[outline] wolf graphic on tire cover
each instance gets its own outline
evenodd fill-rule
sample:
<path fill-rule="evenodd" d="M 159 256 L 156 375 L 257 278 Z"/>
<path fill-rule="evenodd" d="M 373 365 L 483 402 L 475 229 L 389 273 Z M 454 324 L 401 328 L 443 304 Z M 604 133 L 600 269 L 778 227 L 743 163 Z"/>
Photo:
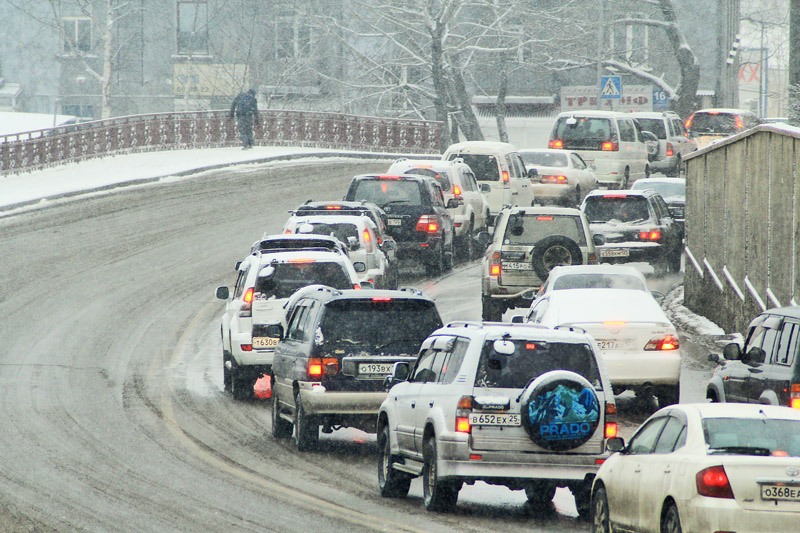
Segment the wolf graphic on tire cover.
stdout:
<path fill-rule="evenodd" d="M 571 372 L 550 372 L 534 381 L 528 389 L 530 393 L 526 394 L 522 407 L 522 423 L 534 443 L 546 449 L 561 450 L 576 448 L 589 440 L 597 428 L 600 418 L 599 401 L 590 383 L 579 375 Z"/>

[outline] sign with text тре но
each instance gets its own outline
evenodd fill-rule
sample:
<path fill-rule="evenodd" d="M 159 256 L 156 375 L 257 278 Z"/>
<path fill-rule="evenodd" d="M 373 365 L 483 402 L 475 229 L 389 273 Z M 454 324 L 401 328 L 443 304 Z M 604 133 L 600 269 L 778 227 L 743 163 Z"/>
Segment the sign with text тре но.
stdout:
<path fill-rule="evenodd" d="M 641 111 L 653 111 L 653 87 L 649 85 L 625 85 L 619 100 L 603 99 L 599 98 L 598 86 L 592 86 L 563 86 L 561 90 L 560 105 L 562 111 L 585 110 L 602 110 L 626 112 Z"/>

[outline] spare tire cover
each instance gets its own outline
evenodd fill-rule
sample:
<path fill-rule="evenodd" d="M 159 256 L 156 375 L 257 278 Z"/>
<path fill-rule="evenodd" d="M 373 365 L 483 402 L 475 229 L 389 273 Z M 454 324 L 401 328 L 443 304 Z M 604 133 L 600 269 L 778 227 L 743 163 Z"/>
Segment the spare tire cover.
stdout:
<path fill-rule="evenodd" d="M 562 370 L 556 370 L 541 375 L 528 386 L 522 395 L 521 414 L 522 424 L 534 443 L 545 449 L 552 450 L 568 450 L 576 448 L 588 441 L 595 432 L 600 420 L 600 407 L 598 398 L 593 386 L 586 378 L 574 372 Z"/>

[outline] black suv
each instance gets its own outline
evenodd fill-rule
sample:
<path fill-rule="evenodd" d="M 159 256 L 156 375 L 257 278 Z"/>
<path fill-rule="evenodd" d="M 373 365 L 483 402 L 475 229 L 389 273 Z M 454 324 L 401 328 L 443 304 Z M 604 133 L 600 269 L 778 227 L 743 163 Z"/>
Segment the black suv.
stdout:
<path fill-rule="evenodd" d="M 436 275 L 452 267 L 454 255 L 454 223 L 446 208 L 456 208 L 464 201 L 454 198 L 445 203 L 441 185 L 434 178 L 422 176 L 370 175 L 361 175 L 353 177 L 344 201 L 365 201 L 374 203 L 384 210 L 388 218 L 388 231 L 397 243 L 397 259 L 420 259 L 424 264 L 429 275 Z"/>
<path fill-rule="evenodd" d="M 738 343 L 730 343 L 724 347 L 722 360 L 718 354 L 710 354 L 708 359 L 719 364 L 708 384 L 706 396 L 713 402 L 740 402 L 770 404 L 800 408 L 800 363 L 798 353 L 800 334 L 800 307 L 771 308 L 757 316 L 749 325 L 743 350 Z"/>
<path fill-rule="evenodd" d="M 662 196 L 651 188 L 644 190 L 593 191 L 585 197 L 581 209 L 589 220 L 590 231 L 594 234 L 602 234 L 605 238 L 605 244 L 597 246 L 598 258 L 601 263 L 613 263 L 646 262 L 651 264 L 657 274 L 680 271 L 682 252 L 682 229 L 672 216 Z"/>
<path fill-rule="evenodd" d="M 291 437 L 293 425 L 296 447 L 302 451 L 314 446 L 318 442 L 320 426 L 325 434 L 342 427 L 353 427 L 375 433 L 378 410 L 387 393 L 383 386 L 386 376 L 392 372 L 395 363 L 414 361 L 422 343 L 431 332 L 442 326 L 441 318 L 433 301 L 415 290 L 339 290 L 317 285 L 299 290 L 286 305 L 290 312 L 287 328 L 276 348 L 272 368 L 272 435 L 277 438 Z"/>

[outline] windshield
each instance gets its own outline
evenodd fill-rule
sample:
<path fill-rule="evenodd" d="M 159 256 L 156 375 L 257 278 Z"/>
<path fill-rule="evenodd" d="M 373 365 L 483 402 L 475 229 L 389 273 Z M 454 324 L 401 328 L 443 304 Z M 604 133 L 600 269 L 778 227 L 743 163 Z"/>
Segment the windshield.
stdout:
<path fill-rule="evenodd" d="M 557 290 L 581 288 L 607 288 L 620 289 L 647 290 L 641 279 L 634 276 L 622 274 L 571 274 L 558 277 L 553 284 L 552 289 Z"/>
<path fill-rule="evenodd" d="M 647 201 L 645 198 L 638 196 L 618 196 L 610 195 L 608 196 L 592 196 L 587 198 L 584 210 L 585 214 L 590 222 L 607 222 L 612 220 L 616 220 L 622 222 L 631 222 L 644 221 L 650 219 Z"/>
<path fill-rule="evenodd" d="M 664 198 L 685 197 L 685 182 L 647 182 L 647 180 L 639 180 L 630 187 L 634 190 L 652 189 L 659 193 Z"/>
<path fill-rule="evenodd" d="M 499 354 L 493 350 L 494 340 L 485 341 L 476 375 L 475 386 L 480 387 L 522 389 L 535 377 L 553 370 L 566 370 L 574 372 L 586 378 L 598 390 L 603 390 L 599 372 L 591 346 L 584 344 L 553 342 L 543 342 L 531 340 L 511 340 L 515 346 L 515 351 L 512 355 Z"/>
<path fill-rule="evenodd" d="M 287 298 L 300 288 L 313 284 L 321 284 L 340 289 L 352 289 L 353 285 L 343 265 L 335 262 L 299 262 L 295 263 L 274 263 L 275 273 L 270 278 L 258 277 L 254 289 L 255 297 L 260 299 L 279 298 Z"/>
<path fill-rule="evenodd" d="M 707 133 L 732 134 L 737 132 L 737 121 L 738 117 L 734 114 L 722 113 L 710 114 L 712 113 L 696 113 L 692 118 L 689 130 L 693 133 Z"/>
<path fill-rule="evenodd" d="M 563 153 L 537 152 L 520 152 L 520 154 L 526 167 L 536 166 L 559 167 L 567 167 L 568 165 L 567 154 Z"/>
<path fill-rule="evenodd" d="M 637 118 L 636 120 L 640 126 L 642 130 L 652 132 L 658 139 L 666 139 L 667 135 L 666 133 L 665 124 L 663 119 L 659 119 Z"/>
<path fill-rule="evenodd" d="M 374 203 L 381 207 L 394 203 L 418 205 L 422 204 L 422 196 L 420 188 L 423 185 L 417 181 L 396 180 L 387 179 L 385 180 L 361 180 L 357 182 L 357 187 L 354 194 L 354 200 L 363 200 Z"/>
<path fill-rule="evenodd" d="M 577 216 L 563 215 L 548 215 L 520 214 L 511 215 L 506 226 L 503 244 L 519 244 L 532 245 L 546 237 L 554 235 L 560 235 L 570 238 L 579 245 L 586 245 L 586 240 L 581 219 Z"/>
<path fill-rule="evenodd" d="M 423 340 L 436 329 L 443 325 L 433 302 L 422 300 L 392 299 L 388 301 L 374 301 L 370 299 L 343 299 L 330 301 L 326 306 L 321 328 L 325 346 L 340 346 L 346 350 L 356 349 L 364 351 L 391 354 L 416 354 Z"/>
<path fill-rule="evenodd" d="M 500 174 L 497 160 L 493 155 L 475 154 L 466 154 L 454 153 L 449 156 L 449 160 L 460 158 L 470 167 L 474 174 L 477 181 L 490 181 L 494 182 L 500 180 Z"/>
<path fill-rule="evenodd" d="M 764 417 L 758 418 L 707 418 L 703 420 L 703 428 L 705 440 L 709 448 L 708 453 L 713 454 L 779 455 L 787 455 L 800 458 L 800 420 L 772 419 Z"/>

